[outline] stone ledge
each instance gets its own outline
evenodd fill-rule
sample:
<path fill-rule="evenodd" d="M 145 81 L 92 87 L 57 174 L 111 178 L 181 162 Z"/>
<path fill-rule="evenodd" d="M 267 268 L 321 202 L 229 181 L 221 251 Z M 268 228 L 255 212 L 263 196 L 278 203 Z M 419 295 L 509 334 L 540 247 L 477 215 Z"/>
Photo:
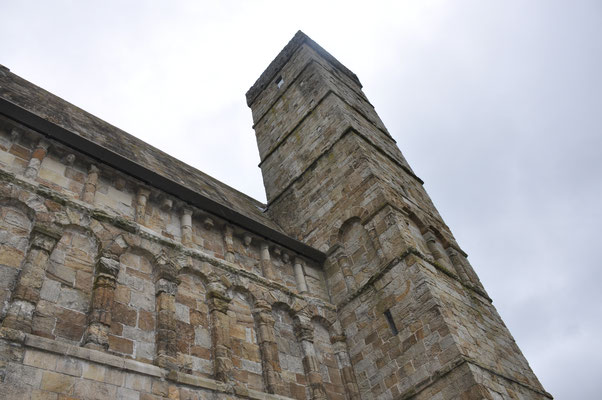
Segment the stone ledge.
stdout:
<path fill-rule="evenodd" d="M 292 400 L 288 397 L 266 393 L 250 389 L 237 385 L 230 385 L 208 378 L 179 372 L 173 370 L 169 371 L 151 364 L 145 363 L 106 353 L 98 350 L 81 347 L 26 333 L 6 327 L 0 327 L 0 338 L 12 342 L 31 348 L 63 356 L 78 358 L 124 371 L 137 373 L 160 379 L 166 379 L 184 385 L 226 393 L 257 400 Z"/>
<path fill-rule="evenodd" d="M 409 247 L 398 256 L 385 263 L 371 276 L 369 280 L 339 303 L 336 306 L 339 311 L 346 306 L 372 286 L 396 265 L 403 261 L 410 256 L 413 255 L 421 259 L 436 269 L 458 282 L 465 288 L 474 293 L 475 293 L 484 298 L 490 303 L 492 303 L 492 299 L 484 293 L 471 285 L 463 282 L 460 279 L 456 274 L 436 262 L 432 261 L 418 250 L 412 247 Z"/>
<path fill-rule="evenodd" d="M 409 400 L 432 385 L 445 376 L 461 366 L 465 364 L 470 364 L 502 378 L 524 387 L 529 390 L 549 398 L 553 400 L 553 396 L 545 390 L 541 390 L 525 383 L 520 382 L 515 379 L 494 371 L 489 368 L 482 365 L 475 360 L 465 356 L 461 356 L 457 360 L 440 369 L 430 376 L 415 385 L 394 399 L 397 400 Z"/>

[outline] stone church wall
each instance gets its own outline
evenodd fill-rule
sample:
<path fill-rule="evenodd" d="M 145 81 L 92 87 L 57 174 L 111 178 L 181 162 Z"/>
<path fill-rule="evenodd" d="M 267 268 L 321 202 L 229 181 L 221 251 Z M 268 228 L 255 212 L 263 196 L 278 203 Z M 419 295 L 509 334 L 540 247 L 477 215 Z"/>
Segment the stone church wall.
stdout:
<path fill-rule="evenodd" d="M 48 398 L 100 399 L 113 398 L 157 399 L 162 398 L 198 399 L 213 398 L 303 398 L 326 392 L 331 399 L 345 398 L 339 368 L 343 368 L 330 340 L 341 335 L 320 264 L 204 210 L 196 208 L 85 155 L 6 118 L 0 117 L 0 331 L 0 397 L 13 399 Z"/>

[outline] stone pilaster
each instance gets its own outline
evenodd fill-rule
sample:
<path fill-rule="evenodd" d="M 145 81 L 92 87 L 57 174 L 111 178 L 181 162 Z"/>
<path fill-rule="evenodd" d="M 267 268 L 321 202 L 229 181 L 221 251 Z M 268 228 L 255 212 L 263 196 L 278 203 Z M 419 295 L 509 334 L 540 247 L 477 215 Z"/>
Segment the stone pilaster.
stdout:
<path fill-rule="evenodd" d="M 91 204 L 94 203 L 94 200 L 98 182 L 99 173 L 99 169 L 93 164 L 89 168 L 87 177 L 84 185 L 84 189 L 82 199 L 83 201 Z"/>
<path fill-rule="evenodd" d="M 377 255 L 381 261 L 385 259 L 385 257 L 383 249 L 377 233 L 373 222 L 369 222 L 371 223 L 368 223 L 366 227 L 365 227 L 368 233 L 368 235 L 373 244 L 375 249 L 376 249 Z"/>
<path fill-rule="evenodd" d="M 88 325 L 84 337 L 84 347 L 106 350 L 108 348 L 108 336 L 111 324 L 112 316 L 112 309 L 117 277 L 120 267 L 119 260 L 107 257 L 101 257 L 97 264 L 90 311 L 88 315 Z"/>
<path fill-rule="evenodd" d="M 192 220 L 193 210 L 189 208 L 182 208 L 181 213 L 181 241 L 184 246 L 189 246 L 193 243 L 192 238 Z"/>
<path fill-rule="evenodd" d="M 209 283 L 209 289 L 207 295 L 212 325 L 212 334 L 214 365 L 214 373 L 215 379 L 226 383 L 230 381 L 230 372 L 232 369 L 232 362 L 230 338 L 230 325 L 228 315 L 227 315 L 229 304 L 232 299 L 228 295 L 224 286 L 218 281 L 214 281 Z"/>
<path fill-rule="evenodd" d="M 226 224 L 224 228 L 224 235 L 225 253 L 225 257 L 226 261 L 233 263 L 235 261 L 233 241 L 233 230 L 232 225 Z"/>
<path fill-rule="evenodd" d="M 261 262 L 262 272 L 264 277 L 270 280 L 275 280 L 275 276 L 273 266 L 270 255 L 268 242 L 261 242 L 260 249 Z"/>
<path fill-rule="evenodd" d="M 356 282 L 352 273 L 350 260 L 342 246 L 338 246 L 333 255 L 335 260 L 338 264 L 347 288 L 349 294 L 357 288 Z"/>
<path fill-rule="evenodd" d="M 308 288 L 303 267 L 303 261 L 299 258 L 295 256 L 294 263 L 294 272 L 297 285 L 297 290 L 298 288 L 299 293 L 304 294 L 308 292 Z"/>
<path fill-rule="evenodd" d="M 457 271 L 461 270 L 468 279 L 467 282 L 472 284 L 475 287 L 482 292 L 485 293 L 484 288 L 477 275 L 469 264 L 464 255 L 460 253 L 451 247 L 447 249 L 447 250 L 451 260 L 454 266 Z"/>
<path fill-rule="evenodd" d="M 428 248 L 435 261 L 446 267 L 447 263 L 437 245 L 437 239 L 433 232 L 427 230 L 423 235 L 426 242 Z"/>
<path fill-rule="evenodd" d="M 464 283 L 471 283 L 471 280 L 466 271 L 459 257 L 460 257 L 459 253 L 454 249 L 452 247 L 448 247 L 446 250 L 449 257 L 453 265 L 456 272 L 460 278 Z"/>
<path fill-rule="evenodd" d="M 279 360 L 277 344 L 275 338 L 275 320 L 272 315 L 270 305 L 263 301 L 257 301 L 253 312 L 258 330 L 258 337 L 263 369 L 264 378 L 267 390 L 269 393 L 285 395 L 284 390 L 284 386 L 280 375 L 281 369 Z"/>
<path fill-rule="evenodd" d="M 359 390 L 351 363 L 346 344 L 346 337 L 343 335 L 338 335 L 331 337 L 331 342 L 333 345 L 339 368 L 341 372 L 341 376 L 346 390 L 347 395 L 350 400 L 360 400 Z"/>
<path fill-rule="evenodd" d="M 2 325 L 9 328 L 18 329 L 30 334 L 32 326 L 33 313 L 40 298 L 40 291 L 44 280 L 46 276 L 46 265 L 52 251 L 60 238 L 60 233 L 46 227 L 39 226 L 35 226 L 30 237 L 30 247 L 13 293 L 11 303 Z"/>
<path fill-rule="evenodd" d="M 146 207 L 150 194 L 150 190 L 141 186 L 138 190 L 136 197 L 136 221 L 140 224 L 144 224 L 145 218 Z"/>
<path fill-rule="evenodd" d="M 46 157 L 50 143 L 44 139 L 40 139 L 34 150 L 30 159 L 27 167 L 25 171 L 25 177 L 32 179 L 35 179 L 38 175 L 39 169 L 42 162 L 45 157 Z"/>
<path fill-rule="evenodd" d="M 160 277 L 155 283 L 156 307 L 157 322 L 156 331 L 156 356 L 155 363 L 161 367 L 171 369 L 177 369 L 177 335 L 175 311 L 175 297 L 177 290 L 177 283 L 165 277 Z"/>
<path fill-rule="evenodd" d="M 310 386 L 311 396 L 311 400 L 325 400 L 326 396 L 322 378 L 320 374 L 318 361 L 317 359 L 313 342 L 314 340 L 314 332 L 313 327 L 308 318 L 303 317 L 299 317 L 295 325 L 295 331 L 297 338 L 301 345 L 303 353 L 303 366 Z"/>

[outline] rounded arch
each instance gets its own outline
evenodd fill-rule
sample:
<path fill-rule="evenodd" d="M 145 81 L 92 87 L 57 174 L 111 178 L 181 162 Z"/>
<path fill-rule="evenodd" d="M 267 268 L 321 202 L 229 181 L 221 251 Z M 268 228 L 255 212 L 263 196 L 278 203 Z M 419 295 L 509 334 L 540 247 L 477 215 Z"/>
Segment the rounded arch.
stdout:
<path fill-rule="evenodd" d="M 203 284 L 203 285 L 207 286 L 209 284 L 210 280 L 208 276 L 202 271 L 199 269 L 193 267 L 195 266 L 184 266 L 178 271 L 177 276 L 180 278 L 185 275 L 189 275 L 194 276 L 199 278 Z"/>
<path fill-rule="evenodd" d="M 35 211 L 22 202 L 12 198 L 0 198 L 0 264 L 5 266 L 14 268 L 14 271 L 7 271 L 8 275 L 12 274 L 10 285 L 0 283 L 0 287 L 12 287 L 12 282 L 16 277 L 16 273 L 25 259 L 30 239 L 30 235 L 35 223 Z"/>
<path fill-rule="evenodd" d="M 0 197 L 0 207 L 11 207 L 15 208 L 24 213 L 27 218 L 33 222 L 35 219 L 36 211 L 24 202 L 14 198 L 10 197 Z"/>
<path fill-rule="evenodd" d="M 274 319 L 274 335 L 276 343 L 278 360 L 280 367 L 284 393 L 279 393 L 285 396 L 298 399 L 306 399 L 305 381 L 307 380 L 303 363 L 303 350 L 297 334 L 295 321 L 296 313 L 294 309 L 286 302 L 277 301 L 272 305 L 272 315 Z"/>
<path fill-rule="evenodd" d="M 178 271 L 177 278 L 178 283 L 175 294 L 176 324 L 177 337 L 176 338 L 177 358 L 182 366 L 182 371 L 187 373 L 200 374 L 208 377 L 213 374 L 213 351 L 212 324 L 207 296 L 209 280 L 203 272 L 190 266 L 186 266 Z"/>
<path fill-rule="evenodd" d="M 235 282 L 228 288 L 227 293 L 232 297 L 237 294 L 241 295 L 248 302 L 252 310 L 257 301 L 257 297 L 254 292 L 254 291 L 238 282 Z"/>
<path fill-rule="evenodd" d="M 333 326 L 334 321 L 330 321 L 323 316 L 321 315 L 313 315 L 311 319 L 312 324 L 313 323 L 319 323 L 323 325 L 328 330 L 329 334 L 332 334 L 331 330 Z"/>
<path fill-rule="evenodd" d="M 146 273 L 154 273 L 156 269 L 156 258 L 157 256 L 147 249 L 141 246 L 137 245 L 128 245 L 120 255 L 120 259 L 128 255 L 129 254 L 134 255 L 145 258 L 152 266 L 152 270 Z"/>
<path fill-rule="evenodd" d="M 423 221 L 413 210 L 406 206 L 402 209 L 406 214 L 408 219 L 412 221 L 419 229 L 422 234 L 428 230 L 428 225 L 423 222 Z"/>
<path fill-rule="evenodd" d="M 313 328 L 314 341 L 314 347 L 321 377 L 324 384 L 324 388 L 326 392 L 327 398 L 332 398 L 341 393 L 345 393 L 346 389 L 343 383 L 344 382 L 335 347 L 332 341 L 332 337 L 335 336 L 333 330 L 333 325 L 324 317 L 317 315 L 310 320 Z"/>
<path fill-rule="evenodd" d="M 70 268 L 92 274 L 95 270 L 101 251 L 101 241 L 98 237 L 89 227 L 73 224 L 61 225 L 61 236 L 50 255 L 49 264 L 47 271 L 52 274 L 53 272 L 58 273 L 54 276 L 60 281 L 69 284 L 58 270 L 59 267 L 63 271 L 68 264 Z M 78 261 L 88 264 L 88 268 L 77 267 Z M 89 239 L 90 243 L 85 243 L 84 237 Z M 70 284 L 74 285 L 75 281 Z M 75 272 L 73 278 L 75 280 Z"/>
<path fill-rule="evenodd" d="M 432 225 L 429 225 L 428 229 L 433 232 L 433 233 L 437 238 L 440 242 L 444 249 L 445 249 L 450 246 L 450 243 L 446 238 L 437 228 Z"/>
<path fill-rule="evenodd" d="M 272 311 L 278 310 L 285 311 L 292 319 L 295 315 L 295 312 L 291 306 L 288 302 L 279 301 L 275 301 L 275 302 L 271 304 Z"/>
<path fill-rule="evenodd" d="M 227 291 L 231 298 L 227 312 L 231 350 L 232 362 L 237 368 L 233 370 L 232 375 L 233 381 L 240 385 L 252 390 L 265 391 L 264 378 L 264 371 L 259 343 L 257 316 L 254 312 L 255 302 L 257 300 L 253 291 L 241 285 L 240 282 L 235 282 Z"/>
<path fill-rule="evenodd" d="M 45 275 L 45 284 L 49 284 L 59 294 L 52 297 L 42 297 L 46 302 L 37 302 L 34 320 L 34 325 L 37 318 L 43 319 L 45 323 L 39 325 L 39 334 L 43 336 L 48 335 L 58 340 L 78 343 L 82 340 L 91 303 L 95 271 L 100 254 L 100 242 L 97 236 L 87 227 L 74 224 L 63 224 L 61 228 L 60 238 L 56 243 L 47 260 Z M 48 307 L 48 303 L 52 303 L 52 307 Z"/>
<path fill-rule="evenodd" d="M 337 220 L 334 224 L 332 228 L 332 234 L 329 240 L 329 247 L 331 248 L 339 243 L 340 235 L 341 230 L 345 224 L 349 221 L 353 219 L 358 219 L 361 224 L 365 223 L 370 214 L 368 210 L 364 207 L 356 206 L 349 209 L 344 212 L 342 217 Z"/>

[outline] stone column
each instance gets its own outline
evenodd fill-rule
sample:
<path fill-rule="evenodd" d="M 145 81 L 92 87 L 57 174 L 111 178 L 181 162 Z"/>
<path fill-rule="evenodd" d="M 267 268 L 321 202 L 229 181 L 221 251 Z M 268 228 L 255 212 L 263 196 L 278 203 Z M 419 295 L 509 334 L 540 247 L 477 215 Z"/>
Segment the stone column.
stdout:
<path fill-rule="evenodd" d="M 270 305 L 264 301 L 257 301 L 253 311 L 258 331 L 258 335 L 259 345 L 262 362 L 264 378 L 268 393 L 285 395 L 283 382 L 280 375 L 281 369 L 279 360 L 277 344 L 275 338 L 275 332 L 274 328 L 275 320 L 272 315 Z"/>
<path fill-rule="evenodd" d="M 92 204 L 94 201 L 98 180 L 99 174 L 99 170 L 93 163 L 89 168 L 87 177 L 84 186 L 84 190 L 82 198 L 83 201 Z"/>
<path fill-rule="evenodd" d="M 174 370 L 178 370 L 177 359 L 177 335 L 175 311 L 175 297 L 177 290 L 177 282 L 161 276 L 155 283 L 156 305 L 157 326 L 156 329 L 156 356 L 155 363 L 160 367 Z"/>
<path fill-rule="evenodd" d="M 294 262 L 294 272 L 298 290 L 302 294 L 307 293 L 308 289 L 305 276 L 303 269 L 303 261 L 299 257 L 295 257 Z"/>
<path fill-rule="evenodd" d="M 375 227 L 373 223 L 371 223 L 367 226 L 366 226 L 370 240 L 371 240 L 376 250 L 377 255 L 381 261 L 386 259 L 385 258 L 384 252 L 383 250 L 377 233 Z"/>
<path fill-rule="evenodd" d="M 32 179 L 35 179 L 38 175 L 39 169 L 43 159 L 46 157 L 50 143 L 44 139 L 40 139 L 37 145 L 32 154 L 27 167 L 25 171 L 25 177 Z"/>
<path fill-rule="evenodd" d="M 233 229 L 231 225 L 227 224 L 226 224 L 224 228 L 224 233 L 225 253 L 225 257 L 226 261 L 231 262 L 233 263 L 235 260 L 233 242 Z"/>
<path fill-rule="evenodd" d="M 346 337 L 343 335 L 338 335 L 331 337 L 331 342 L 333 345 L 339 368 L 341 372 L 343 383 L 346 389 L 349 400 L 360 400 L 359 390 L 351 363 L 346 344 Z"/>
<path fill-rule="evenodd" d="M 183 208 L 181 211 L 181 241 L 184 246 L 189 246 L 193 243 L 192 238 L 192 218 L 193 210 L 189 208 Z"/>
<path fill-rule="evenodd" d="M 345 251 L 342 246 L 338 246 L 334 254 L 335 259 L 338 264 L 346 285 L 348 293 L 350 293 L 357 288 L 356 283 L 353 274 L 351 270 L 351 263 Z"/>
<path fill-rule="evenodd" d="M 455 267 L 457 271 L 463 271 L 465 278 L 467 283 L 472 283 L 476 288 L 485 293 L 484 288 L 477 275 L 467 261 L 463 254 L 460 254 L 458 251 L 451 247 L 450 246 L 447 250 L 451 260 Z"/>
<path fill-rule="evenodd" d="M 233 366 L 232 363 L 230 337 L 230 322 L 227 314 L 229 305 L 231 298 L 227 294 L 225 288 L 221 282 L 217 281 L 209 282 L 207 295 L 212 325 L 212 336 L 214 363 L 214 371 L 215 379 L 226 383 L 230 381 L 230 372 Z"/>
<path fill-rule="evenodd" d="M 313 343 L 314 339 L 314 332 L 313 327 L 308 318 L 303 317 L 299 317 L 295 325 L 295 331 L 297 338 L 301 345 L 304 357 L 303 358 L 303 366 L 310 386 L 311 398 L 313 400 L 325 400 L 326 398 L 323 382 L 320 374 L 319 367 Z"/>
<path fill-rule="evenodd" d="M 22 330 L 23 332 L 30 333 L 32 329 L 32 325 L 33 313 L 40 298 L 40 291 L 46 275 L 46 265 L 52 251 L 60 238 L 60 234 L 51 229 L 37 225 L 32 231 L 30 238 L 30 247 L 13 293 L 11 303 L 2 325 L 5 327 Z"/>
<path fill-rule="evenodd" d="M 271 280 L 275 280 L 275 275 L 273 267 L 270 256 L 269 247 L 269 243 L 265 241 L 261 243 L 260 247 L 261 265 L 263 274 L 265 278 Z"/>
<path fill-rule="evenodd" d="M 110 330 L 115 287 L 120 267 L 119 260 L 103 256 L 99 259 L 96 269 L 96 277 L 94 283 L 90 313 L 88 315 L 88 325 L 84 337 L 84 346 L 90 348 L 104 350 L 108 349 L 108 335 Z"/>
<path fill-rule="evenodd" d="M 444 258 L 437 245 L 437 239 L 433 232 L 428 231 L 423 234 L 423 236 L 426 242 L 428 248 L 436 262 L 440 263 L 444 266 L 448 265 L 447 264 Z"/>
<path fill-rule="evenodd" d="M 447 252 L 453 265 L 455 270 L 463 283 L 470 283 L 471 281 L 465 270 L 463 265 L 459 258 L 460 256 L 456 250 L 451 247 L 448 247 Z"/>
<path fill-rule="evenodd" d="M 139 224 L 143 224 L 145 220 L 145 214 L 147 202 L 150 195 L 150 190 L 141 186 L 138 190 L 136 198 L 136 220 Z"/>

